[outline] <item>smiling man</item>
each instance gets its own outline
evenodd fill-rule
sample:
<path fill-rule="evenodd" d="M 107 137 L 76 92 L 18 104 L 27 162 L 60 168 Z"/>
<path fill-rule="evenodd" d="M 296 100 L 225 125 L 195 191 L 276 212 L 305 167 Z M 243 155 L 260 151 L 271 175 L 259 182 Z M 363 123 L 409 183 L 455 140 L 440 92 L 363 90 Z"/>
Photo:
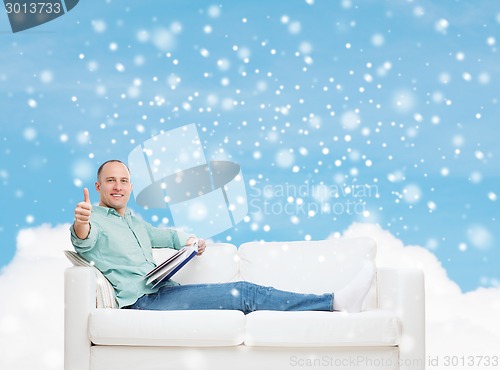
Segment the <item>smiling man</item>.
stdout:
<path fill-rule="evenodd" d="M 92 263 L 102 272 L 115 288 L 118 303 L 120 307 L 132 304 L 143 295 L 157 292 L 159 288 L 153 288 L 145 283 L 143 276 L 156 266 L 152 254 L 152 248 L 168 248 L 179 249 L 195 240 L 195 237 L 182 231 L 155 227 L 135 216 L 127 206 L 133 187 L 130 181 L 130 173 L 128 167 L 122 162 L 118 160 L 111 160 L 102 164 L 98 169 L 95 187 L 100 197 L 99 206 L 92 206 L 88 189 L 84 189 L 84 200 L 76 205 L 75 212 L 75 220 L 71 228 L 71 240 L 77 252 L 88 261 Z M 204 240 L 200 238 L 198 247 L 200 256 L 204 251 L 206 246 Z M 179 285 L 173 281 L 168 280 L 164 285 Z"/>
<path fill-rule="evenodd" d="M 247 313 L 257 310 L 292 310 L 297 311 L 312 310 L 331 311 L 336 310 L 358 312 L 369 289 L 374 273 L 374 264 L 367 265 L 346 288 L 334 293 L 330 292 L 321 295 L 287 292 L 242 281 L 220 284 L 192 284 L 182 286 L 172 280 L 168 280 L 155 287 L 147 283 L 143 276 L 155 266 L 151 248 L 170 248 L 179 249 L 195 240 L 195 236 L 182 231 L 155 227 L 137 217 L 128 209 L 127 204 L 133 188 L 128 167 L 120 160 L 111 160 L 102 164 L 98 170 L 95 188 L 100 196 L 99 206 L 92 206 L 88 190 L 84 188 L 84 200 L 75 207 L 75 220 L 70 229 L 72 243 L 79 254 L 101 271 L 114 287 L 119 308 L 159 310 L 232 309 Z M 199 239 L 198 254 L 205 252 L 206 244 L 203 239 Z"/>

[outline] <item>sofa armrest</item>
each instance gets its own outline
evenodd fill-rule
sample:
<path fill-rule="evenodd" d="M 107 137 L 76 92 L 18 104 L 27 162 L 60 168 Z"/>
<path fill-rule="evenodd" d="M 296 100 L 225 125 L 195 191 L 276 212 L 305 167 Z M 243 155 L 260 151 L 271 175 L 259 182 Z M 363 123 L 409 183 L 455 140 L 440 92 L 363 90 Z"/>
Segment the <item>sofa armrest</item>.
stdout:
<path fill-rule="evenodd" d="M 90 312 L 96 308 L 96 278 L 92 267 L 71 267 L 65 270 L 65 325 L 64 332 L 65 336 L 64 341 L 64 370 L 90 370 L 90 348 L 91 344 L 88 334 L 88 320 Z"/>
<path fill-rule="evenodd" d="M 378 306 L 381 309 L 386 309 L 394 311 L 401 321 L 402 337 L 400 345 L 400 369 L 409 370 L 425 369 L 425 299 L 424 276 L 422 271 L 417 269 L 379 268 L 377 272 Z"/>

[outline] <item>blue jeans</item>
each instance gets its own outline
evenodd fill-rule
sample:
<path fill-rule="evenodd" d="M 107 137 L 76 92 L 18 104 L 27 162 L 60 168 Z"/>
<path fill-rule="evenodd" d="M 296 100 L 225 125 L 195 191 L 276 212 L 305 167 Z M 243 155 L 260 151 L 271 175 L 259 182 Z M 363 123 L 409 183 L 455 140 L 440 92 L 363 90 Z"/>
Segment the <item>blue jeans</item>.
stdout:
<path fill-rule="evenodd" d="M 333 311 L 333 293 L 320 295 L 295 293 L 280 290 L 270 287 L 266 287 L 243 281 L 219 284 L 198 284 L 162 287 L 158 292 L 142 296 L 132 305 L 125 308 L 148 310 L 208 310 L 212 309 L 233 310 L 238 310 L 247 314 L 254 311 L 261 310 L 290 311 Z"/>

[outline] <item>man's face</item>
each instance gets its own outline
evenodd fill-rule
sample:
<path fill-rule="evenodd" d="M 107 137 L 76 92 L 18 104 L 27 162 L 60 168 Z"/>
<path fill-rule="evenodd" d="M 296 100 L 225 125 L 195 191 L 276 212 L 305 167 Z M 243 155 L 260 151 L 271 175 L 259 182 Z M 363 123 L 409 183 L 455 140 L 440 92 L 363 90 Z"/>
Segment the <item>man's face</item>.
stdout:
<path fill-rule="evenodd" d="M 132 190 L 132 185 L 130 182 L 130 174 L 127 168 L 123 163 L 115 162 L 110 162 L 103 167 L 100 175 L 95 185 L 97 190 L 100 194 L 100 205 L 114 209 L 123 216 Z"/>

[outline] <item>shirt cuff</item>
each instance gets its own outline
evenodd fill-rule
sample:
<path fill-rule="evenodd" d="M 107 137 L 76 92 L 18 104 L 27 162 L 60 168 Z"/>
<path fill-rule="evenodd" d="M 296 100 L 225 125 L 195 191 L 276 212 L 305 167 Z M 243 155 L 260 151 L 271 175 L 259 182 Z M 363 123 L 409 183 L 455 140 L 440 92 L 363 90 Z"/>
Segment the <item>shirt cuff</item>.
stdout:
<path fill-rule="evenodd" d="M 193 234 L 189 234 L 181 230 L 177 230 L 177 238 L 179 242 L 179 248 L 175 248 L 178 249 L 179 249 L 185 246 L 189 238 L 194 237 L 192 238 L 196 238 L 197 237 Z"/>
<path fill-rule="evenodd" d="M 70 225 L 71 241 L 72 243 L 75 248 L 88 248 L 92 247 L 95 243 L 95 232 L 93 232 L 93 228 L 90 224 L 90 228 L 89 233 L 85 239 L 81 239 L 77 236 L 75 231 L 74 228 L 74 224 Z"/>

